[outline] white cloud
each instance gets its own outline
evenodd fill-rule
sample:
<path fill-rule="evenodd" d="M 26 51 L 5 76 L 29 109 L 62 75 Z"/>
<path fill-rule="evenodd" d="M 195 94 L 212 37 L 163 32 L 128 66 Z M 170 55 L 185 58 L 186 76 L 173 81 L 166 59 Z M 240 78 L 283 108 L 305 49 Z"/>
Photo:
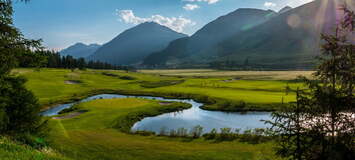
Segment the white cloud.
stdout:
<path fill-rule="evenodd" d="M 218 2 L 221 0 L 184 0 L 182 1 L 189 2 L 207 2 L 209 4 L 213 4 Z"/>
<path fill-rule="evenodd" d="M 315 0 L 290 0 L 287 5 L 294 7 L 297 7 L 304 4 L 309 3 Z"/>
<path fill-rule="evenodd" d="M 268 8 L 276 7 L 277 5 L 277 4 L 270 2 L 266 2 L 265 1 L 264 6 Z"/>
<path fill-rule="evenodd" d="M 200 6 L 199 5 L 191 4 L 186 4 L 183 8 L 186 10 L 190 11 L 200 8 Z"/>
<path fill-rule="evenodd" d="M 189 19 L 188 19 L 181 17 L 165 17 L 161 15 L 152 15 L 151 17 L 147 18 L 143 18 L 135 16 L 133 11 L 131 10 L 118 10 L 118 14 L 123 22 L 130 24 L 136 24 L 134 25 L 140 24 L 146 22 L 154 22 L 159 24 L 170 28 L 178 32 L 183 32 L 184 28 L 188 26 L 192 26 L 196 24 L 196 23 Z"/>

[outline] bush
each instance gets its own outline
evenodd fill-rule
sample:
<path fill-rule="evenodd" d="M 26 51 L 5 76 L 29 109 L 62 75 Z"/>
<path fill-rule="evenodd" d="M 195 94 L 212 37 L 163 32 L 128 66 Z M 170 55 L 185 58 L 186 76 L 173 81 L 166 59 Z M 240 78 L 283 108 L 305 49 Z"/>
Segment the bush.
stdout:
<path fill-rule="evenodd" d="M 235 134 L 233 133 L 231 128 L 221 128 L 220 130 L 221 132 L 218 138 L 218 140 L 223 141 L 231 141 L 235 139 Z"/>
<path fill-rule="evenodd" d="M 167 134 L 167 127 L 162 127 L 159 132 L 158 136 L 166 136 Z"/>
<path fill-rule="evenodd" d="M 232 104 L 228 101 L 223 101 L 220 105 L 221 110 L 222 109 L 226 109 L 230 107 L 231 105 Z"/>
<path fill-rule="evenodd" d="M 187 131 L 188 133 L 187 129 L 183 128 L 179 128 L 177 131 L 177 136 L 180 137 L 187 137 L 188 135 Z"/>
<path fill-rule="evenodd" d="M 194 127 L 191 129 L 191 134 L 192 138 L 197 138 L 201 137 L 201 136 L 203 132 L 203 127 L 199 125 Z"/>
<path fill-rule="evenodd" d="M 216 129 L 212 129 L 210 133 L 204 134 L 203 137 L 207 140 L 209 140 L 216 139 L 217 135 L 217 130 Z"/>
<path fill-rule="evenodd" d="M 202 102 L 206 104 L 213 104 L 217 102 L 212 98 L 208 96 L 198 95 L 200 96 L 196 96 L 195 100 L 199 102 Z"/>
<path fill-rule="evenodd" d="M 14 137 L 13 138 L 17 141 L 23 144 L 26 144 L 34 148 L 38 149 L 48 146 L 47 141 L 45 141 L 43 137 L 40 137 L 34 136 L 30 134 L 19 134 L 21 135 L 17 135 Z"/>

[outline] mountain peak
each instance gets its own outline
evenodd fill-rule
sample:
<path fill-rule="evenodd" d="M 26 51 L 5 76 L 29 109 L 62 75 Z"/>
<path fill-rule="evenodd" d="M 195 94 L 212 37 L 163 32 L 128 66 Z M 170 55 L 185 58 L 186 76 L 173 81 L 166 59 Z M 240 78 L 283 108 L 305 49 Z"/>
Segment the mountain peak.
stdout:
<path fill-rule="evenodd" d="M 98 60 L 112 64 L 129 65 L 140 63 L 146 56 L 154 52 L 160 51 L 166 47 L 171 41 L 187 36 L 177 32 L 165 26 L 159 24 L 155 22 L 150 21 L 139 24 L 134 27 L 127 30 L 123 32 L 97 50 L 93 55 L 89 57 L 92 60 Z"/>
<path fill-rule="evenodd" d="M 278 13 L 282 14 L 283 13 L 288 12 L 288 11 L 293 9 L 293 8 L 289 6 L 285 6 L 285 7 L 281 9 Z"/>
<path fill-rule="evenodd" d="M 60 52 L 61 55 L 65 56 L 69 55 L 75 57 L 75 58 L 79 58 L 83 57 L 84 58 L 92 54 L 101 46 L 97 44 L 93 44 L 87 45 L 83 43 L 79 42 L 73 45 L 68 47 L 69 48 L 64 49 L 61 51 Z"/>
<path fill-rule="evenodd" d="M 87 46 L 87 45 L 81 42 L 77 42 L 79 43 L 76 43 L 70 47 L 77 46 Z"/>
<path fill-rule="evenodd" d="M 148 22 L 141 23 L 140 25 L 157 25 L 161 26 L 161 25 L 157 23 L 152 21 L 148 21 Z"/>

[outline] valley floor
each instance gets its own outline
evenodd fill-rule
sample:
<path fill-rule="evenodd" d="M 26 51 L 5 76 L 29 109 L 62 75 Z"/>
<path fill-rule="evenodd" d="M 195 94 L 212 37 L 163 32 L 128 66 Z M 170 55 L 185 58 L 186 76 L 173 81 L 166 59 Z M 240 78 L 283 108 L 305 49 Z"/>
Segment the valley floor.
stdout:
<path fill-rule="evenodd" d="M 209 103 L 204 109 L 234 111 L 243 110 L 274 110 L 279 108 L 282 101 L 285 103 L 295 100 L 295 94 L 290 92 L 302 84 L 294 80 L 297 74 L 290 72 L 278 73 L 287 78 L 260 76 L 249 76 L 257 73 L 233 75 L 209 76 L 198 77 L 185 75 L 169 76 L 154 74 L 146 71 L 135 73 L 128 73 L 120 71 L 99 71 L 95 70 L 75 71 L 60 69 L 42 69 L 38 71 L 30 69 L 18 69 L 13 71 L 13 74 L 22 75 L 28 78 L 27 87 L 35 93 L 41 105 L 49 107 L 56 104 L 74 101 L 93 94 L 106 93 L 118 93 L 168 96 L 176 98 L 192 98 Z M 51 131 L 49 137 L 51 147 L 62 155 L 54 160 L 63 157 L 71 159 L 117 159 L 128 160 L 139 159 L 154 160 L 179 159 L 183 160 L 202 159 L 210 160 L 229 159 L 275 159 L 272 141 L 259 144 L 250 144 L 238 141 L 226 142 L 218 142 L 199 139 L 192 140 L 181 138 L 173 138 L 153 136 L 144 136 L 127 134 L 127 130 L 137 121 L 143 117 L 156 115 L 176 109 L 185 105 L 161 105 L 159 102 L 139 99 L 116 99 L 112 100 L 97 100 L 81 104 L 79 108 L 89 111 L 67 118 L 59 118 L 50 120 Z M 39 154 L 41 157 L 34 159 L 52 159 L 51 155 L 25 148 L 19 148 L 19 157 L 14 159 L 27 159 L 25 157 Z M 0 145 L 0 153 L 4 153 L 0 158 L 7 158 L 14 153 L 10 147 L 3 147 L 4 141 Z M 240 106 L 241 102 L 245 102 L 247 106 Z M 26 150 L 26 154 L 22 156 L 22 149 Z"/>
<path fill-rule="evenodd" d="M 285 103 L 295 100 L 295 94 L 291 91 L 302 85 L 295 80 L 299 74 L 309 76 L 312 72 L 258 72 L 235 72 L 231 75 L 218 73 L 220 76 L 214 75 L 210 77 L 205 76 L 201 77 L 181 76 L 164 76 L 164 73 L 182 73 L 181 71 L 171 70 L 162 71 L 163 75 L 151 74 L 157 71 L 146 71 L 135 73 L 128 73 L 120 71 L 100 71 L 96 70 L 78 71 L 71 72 L 70 70 L 58 69 L 43 69 L 40 71 L 35 71 L 31 69 L 17 69 L 12 73 L 22 75 L 28 78 L 27 87 L 35 93 L 42 105 L 48 106 L 60 103 L 74 101 L 85 97 L 92 94 L 112 92 L 139 95 L 143 94 L 147 95 L 168 96 L 176 98 L 193 98 L 208 104 L 205 109 L 230 111 L 253 110 L 276 110 L 282 102 Z M 210 70 L 183 70 L 183 73 L 192 73 L 196 75 L 204 74 Z M 240 106 L 241 102 L 245 103 L 245 106 Z"/>
<path fill-rule="evenodd" d="M 72 119 L 56 120 L 51 121 L 52 130 L 51 135 L 53 144 L 52 147 L 64 155 L 73 159 L 106 160 L 116 159 L 121 160 L 168 160 L 221 160 L 264 159 L 276 159 L 273 154 L 273 143 L 269 142 L 255 145 L 235 141 L 231 142 L 223 142 L 207 141 L 202 139 L 170 138 L 166 137 L 133 135 L 124 133 L 121 126 L 130 126 L 125 129 L 130 129 L 134 121 L 129 121 L 137 115 L 146 114 L 152 115 L 158 114 L 164 110 L 163 108 L 176 108 L 183 104 L 173 104 L 169 106 L 163 105 L 156 101 L 151 101 L 140 99 L 114 99 L 112 100 L 98 100 L 85 103 L 78 105 L 80 109 L 88 110 L 88 112 Z"/>

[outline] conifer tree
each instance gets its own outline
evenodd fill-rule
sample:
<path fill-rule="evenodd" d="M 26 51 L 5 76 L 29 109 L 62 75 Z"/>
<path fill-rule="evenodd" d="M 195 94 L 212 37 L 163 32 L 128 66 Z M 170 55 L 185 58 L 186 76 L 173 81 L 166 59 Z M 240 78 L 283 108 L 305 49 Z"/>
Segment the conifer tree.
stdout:
<path fill-rule="evenodd" d="M 303 160 L 301 159 L 328 160 L 347 160 L 355 159 L 355 100 L 354 96 L 355 72 L 355 51 L 354 38 L 355 14 L 344 6 L 340 9 L 344 12 L 344 17 L 338 25 L 334 34 L 322 34 L 323 45 L 321 46 L 322 50 L 322 54 L 319 58 L 321 63 L 318 67 L 314 80 L 305 79 L 307 88 L 302 90 L 297 90 L 297 102 L 292 104 L 281 111 L 273 114 L 275 120 L 270 123 L 274 126 L 272 128 L 279 137 L 279 146 L 277 149 L 279 155 L 292 159 Z"/>

